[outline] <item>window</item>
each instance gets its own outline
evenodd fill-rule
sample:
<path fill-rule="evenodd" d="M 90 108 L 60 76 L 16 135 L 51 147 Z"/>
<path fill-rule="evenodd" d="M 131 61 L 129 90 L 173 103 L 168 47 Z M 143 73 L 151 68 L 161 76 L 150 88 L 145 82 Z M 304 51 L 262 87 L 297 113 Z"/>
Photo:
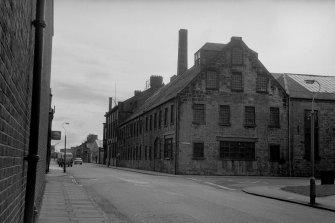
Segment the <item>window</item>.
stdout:
<path fill-rule="evenodd" d="M 270 110 L 270 119 L 269 126 L 271 127 L 278 128 L 280 127 L 279 122 L 279 108 L 271 107 Z"/>
<path fill-rule="evenodd" d="M 270 145 L 270 155 L 269 160 L 275 162 L 281 161 L 280 160 L 280 145 Z"/>
<path fill-rule="evenodd" d="M 146 116 L 145 126 L 145 130 L 148 131 L 148 116 Z"/>
<path fill-rule="evenodd" d="M 225 141 L 220 141 L 220 158 L 224 159 L 235 160 L 254 160 L 255 158 L 255 143 L 253 142 L 245 142 Z"/>
<path fill-rule="evenodd" d="M 195 53 L 194 57 L 195 61 L 195 66 L 199 66 L 200 64 L 200 51 L 196 52 L 198 53 Z"/>
<path fill-rule="evenodd" d="M 152 129 L 152 115 L 150 115 L 150 123 L 149 126 L 151 132 Z"/>
<path fill-rule="evenodd" d="M 304 129 L 305 139 L 304 137 L 305 152 L 304 159 L 309 160 L 310 160 L 311 152 L 311 110 L 305 110 L 304 113 Z M 314 111 L 314 157 L 316 160 L 320 159 L 319 154 L 319 145 L 318 118 L 318 111 Z"/>
<path fill-rule="evenodd" d="M 217 89 L 218 87 L 218 77 L 217 72 L 213 71 L 207 71 L 206 82 L 206 88 L 209 89 Z"/>
<path fill-rule="evenodd" d="M 193 107 L 193 123 L 196 124 L 205 124 L 205 105 L 203 104 L 194 104 Z"/>
<path fill-rule="evenodd" d="M 230 124 L 230 106 L 226 105 L 220 105 L 219 110 L 219 123 L 220 125 L 229 126 Z"/>
<path fill-rule="evenodd" d="M 243 63 L 243 52 L 241 48 L 236 47 L 232 49 L 231 61 L 233 65 L 242 65 Z"/>
<path fill-rule="evenodd" d="M 148 154 L 147 150 L 147 146 L 145 146 L 144 154 L 145 158 L 145 160 L 147 160 Z"/>
<path fill-rule="evenodd" d="M 173 146 L 172 142 L 172 138 L 167 138 L 169 139 L 165 139 L 164 146 L 164 158 L 167 159 L 172 159 L 172 146 Z"/>
<path fill-rule="evenodd" d="M 164 125 L 167 126 L 168 116 L 168 108 L 165 108 L 164 119 Z"/>
<path fill-rule="evenodd" d="M 149 160 L 152 160 L 152 148 L 153 147 L 149 146 Z"/>
<path fill-rule="evenodd" d="M 247 106 L 245 108 L 245 123 L 244 123 L 246 127 L 254 127 L 255 125 L 255 107 Z"/>
<path fill-rule="evenodd" d="M 268 79 L 267 75 L 263 74 L 258 74 L 256 80 L 256 92 L 262 92 L 266 93 L 268 89 Z"/>
<path fill-rule="evenodd" d="M 202 142 L 195 142 L 197 143 L 193 143 L 193 159 L 200 159 L 204 158 L 204 143 Z"/>
<path fill-rule="evenodd" d="M 157 113 L 155 113 L 154 116 L 154 129 L 158 128 L 157 127 Z"/>
<path fill-rule="evenodd" d="M 231 78 L 231 90 L 234 91 L 243 91 L 242 74 L 241 72 L 233 72 Z"/>
<path fill-rule="evenodd" d="M 158 123 L 158 127 L 161 128 L 162 120 L 162 112 L 160 109 L 159 114 L 158 121 L 159 119 Z"/>
<path fill-rule="evenodd" d="M 170 124 L 173 125 L 174 123 L 175 114 L 174 113 L 174 105 L 171 105 L 170 110 Z"/>

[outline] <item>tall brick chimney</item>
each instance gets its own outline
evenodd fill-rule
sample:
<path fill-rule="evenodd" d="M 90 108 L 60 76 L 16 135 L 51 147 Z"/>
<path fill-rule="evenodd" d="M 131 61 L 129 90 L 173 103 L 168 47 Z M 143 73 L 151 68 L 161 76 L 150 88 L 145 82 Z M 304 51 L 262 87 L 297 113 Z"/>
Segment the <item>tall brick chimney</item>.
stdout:
<path fill-rule="evenodd" d="M 187 30 L 185 29 L 180 29 L 179 32 L 179 37 L 178 54 L 177 73 L 177 75 L 179 75 L 185 72 L 188 68 L 188 63 L 187 58 L 188 60 L 187 51 Z"/>

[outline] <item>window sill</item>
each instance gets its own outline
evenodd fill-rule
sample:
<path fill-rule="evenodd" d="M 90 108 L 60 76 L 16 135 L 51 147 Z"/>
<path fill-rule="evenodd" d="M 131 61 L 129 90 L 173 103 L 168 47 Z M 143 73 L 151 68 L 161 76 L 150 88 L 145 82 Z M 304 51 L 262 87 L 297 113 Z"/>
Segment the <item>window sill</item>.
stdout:
<path fill-rule="evenodd" d="M 275 129 L 280 129 L 280 126 L 277 126 L 269 125 L 268 128 Z"/>
<path fill-rule="evenodd" d="M 257 91 L 256 89 L 256 93 L 264 94 L 268 94 L 268 91 Z"/>
<path fill-rule="evenodd" d="M 255 128 L 256 126 L 256 124 L 244 124 L 244 127 L 247 128 Z"/>
<path fill-rule="evenodd" d="M 231 125 L 230 123 L 226 124 L 222 123 L 219 123 L 219 126 L 228 127 L 232 126 Z"/>
<path fill-rule="evenodd" d="M 243 92 L 243 88 L 242 90 L 235 89 L 231 89 L 231 92 Z"/>

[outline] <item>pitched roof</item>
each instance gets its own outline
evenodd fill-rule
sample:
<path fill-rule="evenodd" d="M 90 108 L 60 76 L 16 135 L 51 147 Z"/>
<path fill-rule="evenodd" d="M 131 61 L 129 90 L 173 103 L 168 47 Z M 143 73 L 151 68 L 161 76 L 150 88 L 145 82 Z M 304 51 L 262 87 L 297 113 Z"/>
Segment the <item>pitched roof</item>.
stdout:
<path fill-rule="evenodd" d="M 187 86 L 190 82 L 200 71 L 200 67 L 197 67 L 193 66 L 193 67 L 189 69 L 182 74 L 181 75 L 177 75 L 175 79 L 169 83 L 162 87 L 144 102 L 142 106 L 135 110 L 134 112 L 126 121 L 130 120 L 136 117 L 146 111 L 148 111 L 154 108 L 159 105 L 168 101 L 177 96 L 177 94 Z"/>
<path fill-rule="evenodd" d="M 335 76 L 324 76 L 312 75 L 302 74 L 280 73 L 272 73 L 272 76 L 283 86 L 287 93 L 290 97 L 297 98 L 312 99 L 315 93 L 318 92 L 315 99 L 330 100 L 335 100 Z M 319 86 L 317 83 L 313 84 L 307 84 L 304 80 L 316 80 L 320 85 L 320 92 L 319 90 Z"/>
<path fill-rule="evenodd" d="M 217 51 L 221 51 L 226 45 L 227 44 L 217 43 L 210 43 L 208 42 L 204 44 L 199 50 L 204 50 Z"/>

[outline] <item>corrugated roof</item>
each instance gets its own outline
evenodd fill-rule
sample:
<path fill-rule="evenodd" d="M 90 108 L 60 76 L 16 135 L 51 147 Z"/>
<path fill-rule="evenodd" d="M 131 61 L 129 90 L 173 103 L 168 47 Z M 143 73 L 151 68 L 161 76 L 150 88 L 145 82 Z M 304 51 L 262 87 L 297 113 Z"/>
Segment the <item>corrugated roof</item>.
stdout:
<path fill-rule="evenodd" d="M 316 99 L 335 100 L 335 76 L 323 76 L 303 74 L 279 73 L 272 73 L 272 76 L 284 87 L 286 91 L 291 97 L 298 98 L 304 98 L 309 99 L 313 98 L 314 94 L 318 92 Z M 316 80 L 320 85 L 320 92 L 319 90 L 319 86 L 317 83 L 311 84 L 307 84 L 305 81 L 307 80 Z"/>
<path fill-rule="evenodd" d="M 185 72 L 183 74 L 179 75 L 171 82 L 162 87 L 155 93 L 144 102 L 144 104 L 134 111 L 134 112 L 126 121 L 130 120 L 136 117 L 146 111 L 148 111 L 165 102 L 168 101 L 173 98 L 190 83 L 190 82 L 200 71 L 200 67 L 197 67 L 193 66 L 193 67 L 189 69 Z"/>

